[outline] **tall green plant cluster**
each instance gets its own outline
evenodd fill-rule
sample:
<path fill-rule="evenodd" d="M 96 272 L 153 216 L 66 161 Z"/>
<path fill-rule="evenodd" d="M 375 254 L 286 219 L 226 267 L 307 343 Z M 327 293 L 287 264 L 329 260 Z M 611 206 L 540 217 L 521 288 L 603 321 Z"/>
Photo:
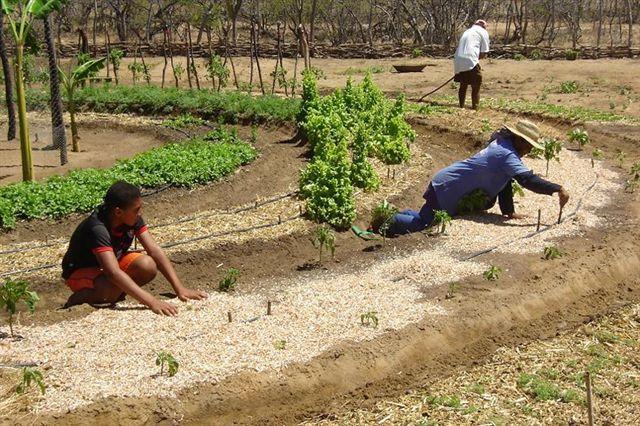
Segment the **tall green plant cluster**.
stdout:
<path fill-rule="evenodd" d="M 189 187 L 214 181 L 232 172 L 238 167 L 254 160 L 258 156 L 255 148 L 239 139 L 235 133 L 220 128 L 201 137 L 182 143 L 171 143 L 137 155 L 129 159 L 117 162 L 115 166 L 107 169 L 84 169 L 74 170 L 64 176 L 54 176 L 42 182 L 26 182 L 11 184 L 0 188 L 0 226 L 5 229 L 14 227 L 16 219 L 28 219 L 48 217 L 61 217 L 74 212 L 87 212 L 100 204 L 105 193 L 109 186 L 118 180 L 124 180 L 135 185 L 148 188 L 169 185 Z"/>
<path fill-rule="evenodd" d="M 312 151 L 312 161 L 302 173 L 300 181 L 301 195 L 307 199 L 307 211 L 311 219 L 321 222 L 326 222 L 338 228 L 348 227 L 356 217 L 355 207 L 354 186 L 371 192 L 379 187 L 380 179 L 368 159 L 374 156 L 387 165 L 401 164 L 409 159 L 410 153 L 408 143 L 414 140 L 416 134 L 405 120 L 406 106 L 403 96 L 394 101 L 387 99 L 368 74 L 360 85 L 356 85 L 349 79 L 345 87 L 323 97 L 318 94 L 314 73 L 305 73 L 303 81 L 303 98 L 301 108 L 297 117 Z"/>

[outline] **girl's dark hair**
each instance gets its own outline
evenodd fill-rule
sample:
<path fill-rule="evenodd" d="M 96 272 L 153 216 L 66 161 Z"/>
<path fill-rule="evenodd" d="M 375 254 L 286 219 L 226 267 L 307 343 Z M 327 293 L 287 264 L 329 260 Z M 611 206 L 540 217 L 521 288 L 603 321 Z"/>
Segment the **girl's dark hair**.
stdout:
<path fill-rule="evenodd" d="M 108 189 L 104 198 L 104 206 L 107 211 L 111 211 L 117 208 L 125 209 L 131 206 L 137 199 L 141 197 L 141 193 L 138 187 L 135 186 L 124 181 L 117 181 Z"/>

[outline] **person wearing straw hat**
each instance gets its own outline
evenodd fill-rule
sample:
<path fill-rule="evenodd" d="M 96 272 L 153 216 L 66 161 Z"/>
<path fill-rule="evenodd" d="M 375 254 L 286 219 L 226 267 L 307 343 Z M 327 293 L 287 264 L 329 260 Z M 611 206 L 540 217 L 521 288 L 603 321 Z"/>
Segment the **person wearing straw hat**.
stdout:
<path fill-rule="evenodd" d="M 428 186 L 423 196 L 425 203 L 420 211 L 404 210 L 394 216 L 387 235 L 396 235 L 421 231 L 430 225 L 434 218 L 434 212 L 439 209 L 448 212 L 451 216 L 490 209 L 498 201 L 501 212 L 507 219 L 519 219 L 525 217 L 516 213 L 514 208 L 512 182 L 516 181 L 523 187 L 536 193 L 549 195 L 558 194 L 560 210 L 569 201 L 569 194 L 561 185 L 547 181 L 533 173 L 522 161 L 522 157 L 526 155 L 534 148 L 542 149 L 539 129 L 533 122 L 522 120 L 513 125 L 506 125 L 493 134 L 487 147 L 469 158 L 455 163 L 437 172 Z"/>
<path fill-rule="evenodd" d="M 479 60 L 484 58 L 489 51 L 489 34 L 486 29 L 487 25 L 486 21 L 479 19 L 470 28 L 465 31 L 461 37 L 456 51 L 454 57 L 454 81 L 460 83 L 458 94 L 460 108 L 464 108 L 466 95 L 469 84 L 472 90 L 472 109 L 477 109 L 479 104 L 482 79 L 482 72 Z"/>

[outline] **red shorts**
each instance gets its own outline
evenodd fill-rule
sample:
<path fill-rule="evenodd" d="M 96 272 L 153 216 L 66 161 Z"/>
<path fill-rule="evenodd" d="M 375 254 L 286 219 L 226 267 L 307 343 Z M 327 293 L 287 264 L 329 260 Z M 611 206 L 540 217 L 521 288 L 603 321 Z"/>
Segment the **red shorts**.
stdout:
<path fill-rule="evenodd" d="M 73 272 L 70 277 L 65 282 L 74 293 L 87 288 L 94 288 L 94 282 L 103 272 L 101 268 L 96 267 L 80 268 Z M 143 254 L 139 252 L 129 252 L 120 258 L 118 262 L 121 270 L 126 272 L 134 261 Z"/>

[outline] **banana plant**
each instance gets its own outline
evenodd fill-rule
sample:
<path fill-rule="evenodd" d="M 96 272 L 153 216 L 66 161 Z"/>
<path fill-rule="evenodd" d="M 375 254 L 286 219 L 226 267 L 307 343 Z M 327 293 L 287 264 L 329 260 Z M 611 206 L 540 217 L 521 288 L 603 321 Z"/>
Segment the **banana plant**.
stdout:
<path fill-rule="evenodd" d="M 69 110 L 72 136 L 72 150 L 79 153 L 79 140 L 75 118 L 76 109 L 74 95 L 76 89 L 80 85 L 88 78 L 96 73 L 104 67 L 107 57 L 104 58 L 90 60 L 79 65 L 67 74 L 63 70 L 59 68 L 59 73 L 62 81 L 66 99 L 68 112 Z"/>
<path fill-rule="evenodd" d="M 35 18 L 41 18 L 60 7 L 62 0 L 0 0 L 0 5 L 2 12 L 6 17 L 10 33 L 15 41 L 15 48 L 14 67 L 18 113 L 23 181 L 30 181 L 34 179 L 30 136 L 26 105 L 26 98 L 23 66 L 25 50 L 32 28 L 32 23 Z"/>

